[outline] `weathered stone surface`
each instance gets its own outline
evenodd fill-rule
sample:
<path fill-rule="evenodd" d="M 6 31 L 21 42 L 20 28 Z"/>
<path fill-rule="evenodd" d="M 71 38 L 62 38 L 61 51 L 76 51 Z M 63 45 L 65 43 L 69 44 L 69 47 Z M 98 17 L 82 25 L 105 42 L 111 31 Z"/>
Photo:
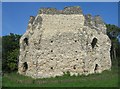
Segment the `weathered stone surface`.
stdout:
<path fill-rule="evenodd" d="M 55 8 L 41 8 L 38 13 L 41 14 L 64 14 L 68 15 L 73 14 L 82 14 L 82 11 L 80 7 L 78 6 L 68 6 L 70 7 L 65 7 L 64 10 L 58 10 Z"/>
<path fill-rule="evenodd" d="M 86 75 L 94 73 L 100 73 L 105 70 L 110 70 L 111 68 L 111 63 L 110 52 L 111 42 L 107 35 L 106 34 L 106 28 L 104 23 L 101 19 L 101 18 L 97 16 L 93 17 L 89 14 L 84 16 L 82 13 L 82 10 L 78 7 L 68 7 L 61 11 L 57 10 L 52 8 L 52 9 L 48 8 L 40 9 L 40 10 L 39 14 L 35 17 L 31 16 L 28 24 L 28 28 L 25 34 L 21 37 L 20 42 L 20 48 L 19 65 L 18 72 L 21 74 L 35 78 L 46 78 L 50 77 L 61 76 L 65 73 L 70 72 L 71 77 L 73 75 L 84 74 Z"/>

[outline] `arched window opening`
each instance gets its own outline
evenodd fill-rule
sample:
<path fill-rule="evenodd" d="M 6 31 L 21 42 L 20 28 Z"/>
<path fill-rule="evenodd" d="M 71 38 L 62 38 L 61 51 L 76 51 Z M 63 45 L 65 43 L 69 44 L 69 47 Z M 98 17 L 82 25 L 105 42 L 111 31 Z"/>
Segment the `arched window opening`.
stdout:
<path fill-rule="evenodd" d="M 92 48 L 94 48 L 97 42 L 97 38 L 95 38 L 93 39 L 91 44 Z"/>
<path fill-rule="evenodd" d="M 27 68 L 28 70 L 28 66 L 27 62 L 24 62 L 23 65 L 23 72 L 26 72 Z"/>
<path fill-rule="evenodd" d="M 97 65 L 96 63 L 94 71 L 96 72 L 97 71 L 99 66 L 98 67 L 98 63 Z"/>
<path fill-rule="evenodd" d="M 27 46 L 28 44 L 28 38 L 25 38 L 24 41 Z"/>
<path fill-rule="evenodd" d="M 76 65 L 75 66 L 74 64 L 73 69 L 76 69 Z"/>

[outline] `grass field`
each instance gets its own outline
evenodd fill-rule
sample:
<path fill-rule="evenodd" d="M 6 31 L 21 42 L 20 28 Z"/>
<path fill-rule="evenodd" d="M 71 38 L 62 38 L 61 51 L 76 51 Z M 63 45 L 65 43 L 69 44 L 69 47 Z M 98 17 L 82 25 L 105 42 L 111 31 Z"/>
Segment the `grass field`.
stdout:
<path fill-rule="evenodd" d="M 3 79 L 3 83 L 2 81 L 3 85 L 1 86 L 6 87 L 118 87 L 118 67 L 112 67 L 112 70 L 110 71 L 105 71 L 100 74 L 93 74 L 86 76 L 70 76 L 66 75 L 59 77 L 52 78 L 40 79 L 36 79 L 36 80 L 29 77 L 27 77 L 20 75 L 15 72 L 11 73 L 8 73 L 4 74 Z"/>

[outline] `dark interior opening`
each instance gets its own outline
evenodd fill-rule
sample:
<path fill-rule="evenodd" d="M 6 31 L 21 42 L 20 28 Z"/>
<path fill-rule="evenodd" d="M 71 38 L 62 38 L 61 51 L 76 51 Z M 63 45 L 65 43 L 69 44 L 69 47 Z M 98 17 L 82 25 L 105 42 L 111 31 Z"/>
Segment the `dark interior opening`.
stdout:
<path fill-rule="evenodd" d="M 25 72 L 28 68 L 28 66 L 27 62 L 24 62 L 23 65 L 23 72 Z"/>
<path fill-rule="evenodd" d="M 95 67 L 94 71 L 98 70 L 98 64 L 96 64 Z"/>
<path fill-rule="evenodd" d="M 77 40 L 74 41 L 77 42 Z"/>
<path fill-rule="evenodd" d="M 76 53 L 78 52 L 76 51 L 75 51 Z"/>
<path fill-rule="evenodd" d="M 27 46 L 28 44 L 28 38 L 25 38 L 24 41 L 26 44 Z"/>
<path fill-rule="evenodd" d="M 53 50 L 50 51 L 53 52 Z"/>
<path fill-rule="evenodd" d="M 73 69 L 76 69 L 76 65 L 75 66 L 74 64 Z"/>
<path fill-rule="evenodd" d="M 51 60 L 53 60 L 52 57 Z"/>
<path fill-rule="evenodd" d="M 53 67 L 50 68 L 53 69 Z"/>
<path fill-rule="evenodd" d="M 53 43 L 53 41 L 50 42 Z"/>
<path fill-rule="evenodd" d="M 91 44 L 92 48 L 94 48 L 97 42 L 97 38 L 95 38 L 93 39 Z"/>

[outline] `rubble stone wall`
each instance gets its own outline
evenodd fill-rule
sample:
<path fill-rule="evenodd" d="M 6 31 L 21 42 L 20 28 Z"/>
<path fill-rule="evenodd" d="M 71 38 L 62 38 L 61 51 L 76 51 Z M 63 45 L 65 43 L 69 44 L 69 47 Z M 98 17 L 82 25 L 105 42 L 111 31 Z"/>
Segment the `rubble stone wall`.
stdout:
<path fill-rule="evenodd" d="M 20 42 L 20 50 L 19 63 L 18 72 L 21 74 L 35 78 L 46 78 L 50 77 L 61 76 L 65 73 L 69 72 L 71 76 L 80 74 L 78 75 L 84 74 L 86 75 L 94 73 L 100 73 L 105 70 L 110 70 L 111 68 L 111 63 L 110 52 L 111 42 L 107 35 L 106 34 L 106 27 L 100 16 L 97 16 L 93 17 L 89 14 L 87 15 L 83 15 L 80 7 L 76 6 L 77 7 L 67 7 L 63 10 L 57 10 L 54 8 L 44 8 L 39 10 L 39 14 L 35 17 L 31 16 L 28 24 L 28 28 L 25 34 L 21 37 Z"/>

